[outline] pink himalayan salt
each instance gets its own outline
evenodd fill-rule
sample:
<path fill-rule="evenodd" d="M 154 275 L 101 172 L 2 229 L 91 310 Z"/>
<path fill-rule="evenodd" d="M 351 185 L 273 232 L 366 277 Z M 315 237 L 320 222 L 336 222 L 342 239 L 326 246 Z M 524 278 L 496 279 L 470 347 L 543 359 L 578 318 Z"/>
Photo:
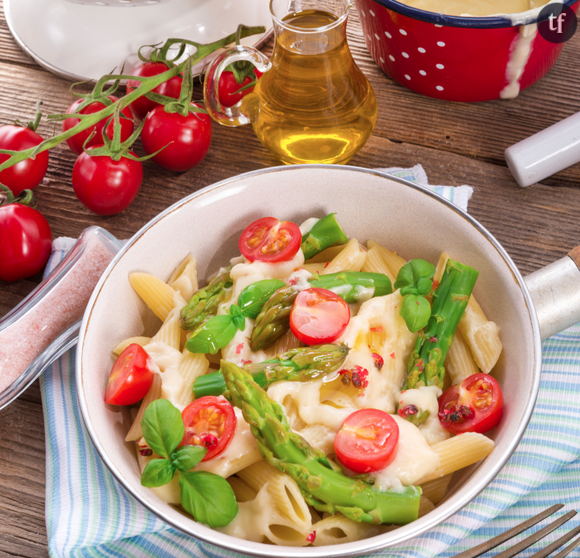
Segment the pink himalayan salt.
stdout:
<path fill-rule="evenodd" d="M 83 252 L 59 283 L 42 299 L 9 327 L 0 332 L 0 393 L 10 386 L 43 351 L 51 343 L 68 328 L 81 319 L 93 290 L 102 274 L 115 255 L 93 236 L 89 235 Z"/>

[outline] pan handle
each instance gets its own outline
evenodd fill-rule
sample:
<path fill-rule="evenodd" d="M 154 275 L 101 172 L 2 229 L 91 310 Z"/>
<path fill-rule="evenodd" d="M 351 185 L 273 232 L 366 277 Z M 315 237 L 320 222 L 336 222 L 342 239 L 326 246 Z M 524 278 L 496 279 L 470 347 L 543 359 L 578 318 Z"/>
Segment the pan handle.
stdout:
<path fill-rule="evenodd" d="M 580 321 L 580 246 L 576 246 L 567 256 L 548 265 L 525 277 L 525 281 L 531 294 L 539 321 L 541 338 L 545 339 L 572 326 Z"/>

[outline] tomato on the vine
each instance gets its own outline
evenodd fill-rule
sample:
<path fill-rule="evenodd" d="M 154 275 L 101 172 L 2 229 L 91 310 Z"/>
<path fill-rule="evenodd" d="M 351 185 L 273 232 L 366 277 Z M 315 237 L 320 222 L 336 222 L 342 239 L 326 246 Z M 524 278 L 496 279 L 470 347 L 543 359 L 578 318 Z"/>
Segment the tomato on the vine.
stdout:
<path fill-rule="evenodd" d="M 225 107 L 231 107 L 237 104 L 242 98 L 255 90 L 253 86 L 246 89 L 241 89 L 249 85 L 254 79 L 250 76 L 245 77 L 241 83 L 238 83 L 234 73 L 226 70 L 221 73 L 218 86 L 220 104 Z M 259 79 L 262 75 L 262 72 L 254 68 L 255 79 Z"/>
<path fill-rule="evenodd" d="M 49 157 L 48 151 L 44 151 L 31 158 L 26 159 L 0 172 L 0 183 L 10 188 L 15 196 L 27 189 L 34 189 L 42 180 L 47 172 Z M 16 151 L 23 151 L 35 147 L 44 140 L 38 133 L 26 127 L 14 125 L 0 126 L 0 149 Z M 0 154 L 0 165 L 11 157 L 6 154 Z"/>
<path fill-rule="evenodd" d="M 159 106 L 147 114 L 141 136 L 143 147 L 147 154 L 151 154 L 163 149 L 151 159 L 162 167 L 172 171 L 181 172 L 189 170 L 201 162 L 207 153 L 210 145 L 212 129 L 211 118 L 207 114 L 189 112 L 186 117 L 178 113 L 168 113 L 163 106 Z M 192 105 L 200 108 L 198 104 L 192 103 Z"/>
<path fill-rule="evenodd" d="M 104 118 L 95 125 L 74 135 L 66 141 L 71 150 L 79 155 L 83 150 L 83 145 L 92 132 L 95 131 L 94 135 L 85 147 L 89 147 L 103 144 L 103 131 L 107 118 Z M 130 109 L 126 107 L 121 112 L 124 117 L 120 117 L 121 131 L 121 141 L 127 140 L 131 135 L 133 131 L 134 125 Z M 105 104 L 95 101 L 81 110 L 79 114 L 92 114 L 100 111 L 105 108 Z M 81 119 L 71 117 L 63 121 L 62 127 L 63 133 L 77 125 Z M 66 112 L 68 114 L 74 114 L 84 99 L 78 99 L 70 105 Z M 112 119 L 107 127 L 106 133 L 109 138 L 113 140 L 114 127 L 114 123 Z M 107 97 L 113 102 L 117 102 L 118 98 L 111 95 Z"/>
<path fill-rule="evenodd" d="M 79 156 L 73 168 L 72 183 L 74 191 L 80 201 L 90 210 L 100 215 L 114 215 L 119 213 L 129 206 L 139 191 L 143 177 L 142 162 L 123 157 L 116 161 L 108 156 L 90 156 L 92 148 Z"/>
<path fill-rule="evenodd" d="M 343 465 L 356 473 L 368 473 L 378 471 L 389 465 L 395 458 L 397 453 L 399 437 L 399 426 L 393 417 L 382 410 L 371 408 L 365 408 L 354 412 L 347 417 L 343 423 L 335 438 L 334 445 L 336 456 Z"/>
<path fill-rule="evenodd" d="M 154 88 L 151 92 L 177 99 L 180 97 L 182 82 L 182 77 L 176 76 Z M 163 62 L 145 62 L 136 68 L 131 75 L 142 77 L 148 77 L 158 75 L 165 72 L 169 69 Z M 147 99 L 144 95 L 131 103 L 130 107 L 134 115 L 141 120 L 151 111 L 160 105 L 157 102 Z M 135 80 L 128 80 L 126 89 L 128 94 L 139 87 L 142 82 Z"/>
<path fill-rule="evenodd" d="M 442 426 L 448 430 L 458 434 L 468 432 L 485 433 L 497 425 L 502 416 L 504 403 L 503 394 L 498 382 L 490 375 L 483 373 L 478 373 L 467 377 L 458 385 L 453 386 L 443 393 L 439 400 L 439 419 Z"/>
<path fill-rule="evenodd" d="M 277 218 L 265 217 L 252 222 L 242 233 L 239 242 L 239 248 L 242 255 L 251 261 L 259 261 L 272 263 L 291 260 L 299 250 L 302 238 L 300 230 L 296 224 L 289 221 L 280 222 Z"/>
<path fill-rule="evenodd" d="M 155 364 L 145 350 L 140 345 L 133 343 L 128 346 L 119 356 L 113 365 L 106 388 L 104 400 L 107 404 L 122 405 L 131 405 L 143 399 L 151 387 L 154 377 Z"/>
<path fill-rule="evenodd" d="M 302 291 L 297 295 L 290 314 L 290 327 L 293 333 L 299 340 L 308 345 L 330 343 L 336 340 L 344 331 L 350 320 L 350 309 L 347 303 L 339 296 L 333 292 L 322 288 L 310 288 Z"/>
<path fill-rule="evenodd" d="M 12 203 L 0 206 L 0 275 L 0 279 L 7 281 L 13 281 L 26 278 L 36 274 L 44 267 L 51 253 L 52 239 L 50 226 L 44 216 L 36 210 L 28 206 L 17 203 Z"/>
<path fill-rule="evenodd" d="M 237 419 L 232 406 L 224 397 L 204 396 L 189 404 L 182 412 L 185 432 L 181 445 L 194 445 L 203 446 L 208 450 L 202 461 L 206 461 L 215 457 L 223 452 L 232 439 L 236 429 Z"/>

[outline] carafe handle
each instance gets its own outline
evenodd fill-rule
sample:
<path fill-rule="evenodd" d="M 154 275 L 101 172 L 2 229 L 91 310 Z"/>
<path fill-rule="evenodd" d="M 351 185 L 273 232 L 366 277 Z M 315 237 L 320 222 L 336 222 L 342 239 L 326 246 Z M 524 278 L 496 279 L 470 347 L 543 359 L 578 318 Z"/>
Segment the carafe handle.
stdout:
<path fill-rule="evenodd" d="M 254 122 L 257 118 L 259 113 L 259 106 L 257 102 L 243 102 L 251 96 L 246 97 L 239 103 L 231 107 L 223 107 L 219 100 L 218 86 L 221 74 L 227 66 L 238 61 L 250 61 L 260 72 L 264 73 L 272 67 L 271 60 L 255 48 L 238 45 L 214 58 L 206 70 L 204 84 L 204 99 L 206 109 L 212 118 L 220 124 L 227 126 L 239 126 Z"/>

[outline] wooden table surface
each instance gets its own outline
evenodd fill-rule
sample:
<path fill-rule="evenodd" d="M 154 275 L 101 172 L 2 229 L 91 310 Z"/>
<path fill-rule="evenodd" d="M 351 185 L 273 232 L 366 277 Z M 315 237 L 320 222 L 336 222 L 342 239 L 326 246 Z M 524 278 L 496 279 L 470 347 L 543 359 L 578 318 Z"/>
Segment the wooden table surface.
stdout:
<path fill-rule="evenodd" d="M 357 61 L 370 80 L 378 97 L 379 115 L 374 135 L 349 164 L 369 168 L 423 165 L 432 184 L 472 185 L 475 190 L 468 211 L 498 238 L 523 273 L 527 274 L 564 255 L 580 241 L 580 165 L 570 168 L 533 187 L 522 189 L 515 182 L 505 164 L 503 153 L 506 147 L 580 110 L 580 35 L 576 35 L 566 46 L 557 64 L 541 82 L 525 91 L 515 100 L 468 104 L 448 103 L 420 96 L 405 89 L 388 78 L 375 65 L 365 47 L 358 20 L 355 13 L 349 23 L 349 42 Z M 158 168 L 151 162 L 145 162 L 146 177 L 140 193 L 128 210 L 114 217 L 101 217 L 91 213 L 76 199 L 71 186 L 71 173 L 76 156 L 63 144 L 52 150 L 47 176 L 37 190 L 38 208 L 48 219 L 54 236 L 76 236 L 89 225 L 101 225 L 119 238 L 128 238 L 159 212 L 188 194 L 217 181 L 245 172 L 279 164 L 260 144 L 249 127 L 233 129 L 213 125 L 212 149 L 202 163 L 190 172 L 177 174 Z M 0 558 L 48 556 L 45 520 L 45 444 L 43 415 L 39 385 L 36 381 L 19 399 L 0 412 Z M 41 68 L 19 49 L 9 32 L 0 2 L 0 124 L 9 124 L 15 119 L 30 119 L 37 99 L 43 100 L 45 113 L 63 112 L 73 100 L 68 91 L 69 83 Z M 4 315 L 29 293 L 40 280 L 39 276 L 12 283 L 0 282 L 0 316 Z M 52 127 L 43 122 L 39 132 L 47 138 L 52 132 Z"/>

